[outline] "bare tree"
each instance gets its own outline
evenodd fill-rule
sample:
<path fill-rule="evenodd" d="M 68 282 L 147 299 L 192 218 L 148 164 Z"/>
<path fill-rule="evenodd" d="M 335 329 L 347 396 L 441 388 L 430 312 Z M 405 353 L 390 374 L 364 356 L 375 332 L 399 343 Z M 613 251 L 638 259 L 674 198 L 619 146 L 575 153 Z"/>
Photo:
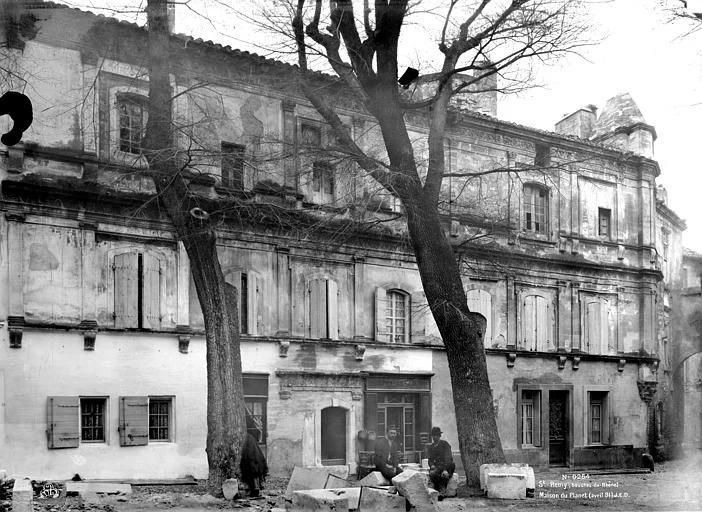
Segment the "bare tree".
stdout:
<path fill-rule="evenodd" d="M 193 278 L 204 318 L 206 343 L 207 377 L 207 430 L 208 486 L 211 493 L 220 495 L 222 481 L 238 474 L 241 451 L 246 432 L 237 302 L 233 290 L 226 285 L 217 253 L 215 228 L 197 195 L 190 193 L 176 149 L 171 106 L 173 99 L 169 75 L 169 39 L 166 0 L 149 0 L 147 8 L 149 34 L 148 39 L 149 73 L 149 113 L 144 140 L 144 153 L 149 165 L 147 172 L 153 180 L 158 196 L 159 203 L 163 206 L 188 254 Z"/>
<path fill-rule="evenodd" d="M 442 227 L 440 206 L 442 183 L 446 174 L 445 139 L 450 101 L 455 95 L 475 90 L 482 80 L 497 74 L 505 78 L 520 62 L 537 59 L 544 60 L 578 48 L 584 27 L 573 23 L 578 2 L 545 0 L 475 1 L 450 0 L 446 3 L 438 43 L 442 62 L 431 93 L 416 99 L 403 96 L 398 87 L 398 55 L 402 32 L 412 8 L 423 4 L 402 0 L 376 0 L 373 6 L 365 0 L 361 14 L 357 15 L 353 1 L 290 0 L 284 3 L 282 16 L 289 14 L 300 72 L 300 86 L 317 111 L 332 128 L 340 146 L 355 162 L 392 195 L 400 198 L 405 211 L 409 235 L 426 296 L 446 349 L 457 419 L 459 446 L 469 485 L 477 486 L 480 463 L 505 461 L 497 427 L 483 344 L 485 318 L 469 311 L 458 264 L 453 248 Z M 310 57 L 321 56 L 345 85 L 357 103 L 377 121 L 388 158 L 382 162 L 370 156 L 346 131 L 335 108 L 324 91 L 314 87 L 314 76 L 309 65 Z M 425 116 L 428 132 L 426 174 L 420 171 L 406 120 L 407 111 L 418 111 Z"/>

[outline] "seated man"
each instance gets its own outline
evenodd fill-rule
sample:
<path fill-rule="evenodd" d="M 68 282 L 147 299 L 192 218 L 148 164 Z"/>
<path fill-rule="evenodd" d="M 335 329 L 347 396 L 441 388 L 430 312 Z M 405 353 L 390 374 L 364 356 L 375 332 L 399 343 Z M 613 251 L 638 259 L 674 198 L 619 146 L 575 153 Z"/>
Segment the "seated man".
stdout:
<path fill-rule="evenodd" d="M 397 430 L 390 428 L 387 433 L 387 438 L 383 437 L 377 438 L 374 449 L 375 453 L 374 458 L 374 462 L 377 470 L 380 471 L 385 478 L 390 481 L 395 476 L 401 472 L 401 470 L 398 465 L 400 448 L 399 442 L 397 439 Z"/>
<path fill-rule="evenodd" d="M 432 443 L 427 446 L 429 469 L 429 477 L 434 487 L 439 493 L 443 494 L 449 481 L 455 470 L 450 444 L 444 440 L 440 440 L 442 432 L 439 427 L 433 427 L 431 430 Z"/>

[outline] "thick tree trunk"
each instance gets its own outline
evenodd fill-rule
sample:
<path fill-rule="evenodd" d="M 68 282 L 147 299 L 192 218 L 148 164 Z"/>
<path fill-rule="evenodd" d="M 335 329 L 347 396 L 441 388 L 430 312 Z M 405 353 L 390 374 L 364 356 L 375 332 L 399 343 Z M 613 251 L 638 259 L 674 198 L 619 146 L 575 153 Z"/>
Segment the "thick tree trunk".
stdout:
<path fill-rule="evenodd" d="M 456 257 L 440 223 L 437 209 L 426 202 L 420 193 L 410 201 L 406 201 L 408 216 L 408 227 L 425 293 L 445 346 L 452 386 L 458 433 L 459 447 L 469 487 L 479 487 L 479 466 L 484 463 L 499 463 L 505 460 L 497 428 L 496 415 L 493 406 L 492 392 L 489 386 L 486 358 L 483 345 L 486 323 L 482 315 L 469 312 Z"/>
<path fill-rule="evenodd" d="M 240 456 L 246 433 L 237 303 L 233 292 L 226 285 L 217 254 L 215 230 L 210 221 L 197 219 L 190 214 L 191 209 L 198 206 L 197 198 L 191 195 L 177 162 L 173 133 L 168 59 L 169 51 L 169 37 L 167 27 L 166 0 L 148 0 L 149 49 L 149 115 L 144 142 L 144 153 L 149 164 L 148 172 L 154 182 L 160 204 L 164 206 L 189 257 L 191 270 L 202 311 L 205 325 L 207 372 L 207 437 L 206 448 L 209 468 L 208 483 L 209 492 L 220 496 L 222 480 L 238 475 Z"/>

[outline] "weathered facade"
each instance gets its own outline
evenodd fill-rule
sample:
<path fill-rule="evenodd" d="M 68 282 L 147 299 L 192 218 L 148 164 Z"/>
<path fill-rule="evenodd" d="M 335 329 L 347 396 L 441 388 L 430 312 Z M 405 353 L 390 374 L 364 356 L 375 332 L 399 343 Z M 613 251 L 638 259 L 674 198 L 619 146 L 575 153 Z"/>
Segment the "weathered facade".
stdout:
<path fill-rule="evenodd" d="M 20 145 L 5 150 L 0 165 L 2 189 L 0 300 L 0 463 L 11 472 L 35 477 L 144 478 L 205 477 L 206 389 L 203 323 L 185 252 L 153 199 L 153 184 L 138 170 L 145 164 L 138 147 L 145 116 L 145 32 L 141 28 L 72 9 L 34 2 L 30 8 L 6 11 L 4 60 L 18 71 L 12 86 L 31 96 L 37 117 Z M 260 436 L 273 474 L 286 474 L 296 465 L 356 464 L 358 431 L 398 428 L 408 460 L 415 458 L 434 423 L 457 449 L 455 416 L 445 354 L 427 307 L 395 199 L 348 165 L 309 149 L 333 144 L 314 109 L 291 87 L 294 67 L 179 35 L 172 38 L 174 110 L 180 144 L 188 149 L 191 192 L 221 201 L 220 259 L 227 281 L 239 291 L 244 385 L 250 430 Z M 461 261 L 470 308 L 487 317 L 485 345 L 500 434 L 508 459 L 543 466 L 631 466 L 650 443 L 661 356 L 659 215 L 656 199 L 657 164 L 652 158 L 655 133 L 626 94 L 613 99 L 598 117 L 591 107 L 572 114 L 549 133 L 497 120 L 490 94 L 453 110 L 446 147 L 451 175 L 444 182 L 446 226 Z M 339 99 L 340 115 L 359 144 L 383 157 L 377 130 L 368 116 Z M 410 119 L 419 159 L 426 135 L 422 115 Z M 338 85 L 321 75 L 317 78 L 332 90 Z M 500 166 L 507 172 L 482 173 Z"/>

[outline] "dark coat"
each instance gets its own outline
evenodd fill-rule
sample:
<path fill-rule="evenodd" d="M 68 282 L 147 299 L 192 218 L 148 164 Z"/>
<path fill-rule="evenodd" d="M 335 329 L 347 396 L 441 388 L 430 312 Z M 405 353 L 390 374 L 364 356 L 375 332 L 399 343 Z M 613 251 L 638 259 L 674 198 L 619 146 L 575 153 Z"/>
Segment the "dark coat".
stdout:
<path fill-rule="evenodd" d="M 400 447 L 399 443 L 396 439 L 391 442 L 386 437 L 379 437 L 375 442 L 374 450 L 375 452 L 375 463 L 377 464 L 380 462 L 393 466 L 397 466 L 399 462 L 399 457 Z"/>
<path fill-rule="evenodd" d="M 242 481 L 251 487 L 258 487 L 268 474 L 268 468 L 266 460 L 254 436 L 247 432 L 241 456 L 240 467 Z"/>
<path fill-rule="evenodd" d="M 428 461 L 430 468 L 435 467 L 441 471 L 446 470 L 452 472 L 455 467 L 452 456 L 451 447 L 447 441 L 440 439 L 436 444 L 432 443 L 427 445 Z"/>

